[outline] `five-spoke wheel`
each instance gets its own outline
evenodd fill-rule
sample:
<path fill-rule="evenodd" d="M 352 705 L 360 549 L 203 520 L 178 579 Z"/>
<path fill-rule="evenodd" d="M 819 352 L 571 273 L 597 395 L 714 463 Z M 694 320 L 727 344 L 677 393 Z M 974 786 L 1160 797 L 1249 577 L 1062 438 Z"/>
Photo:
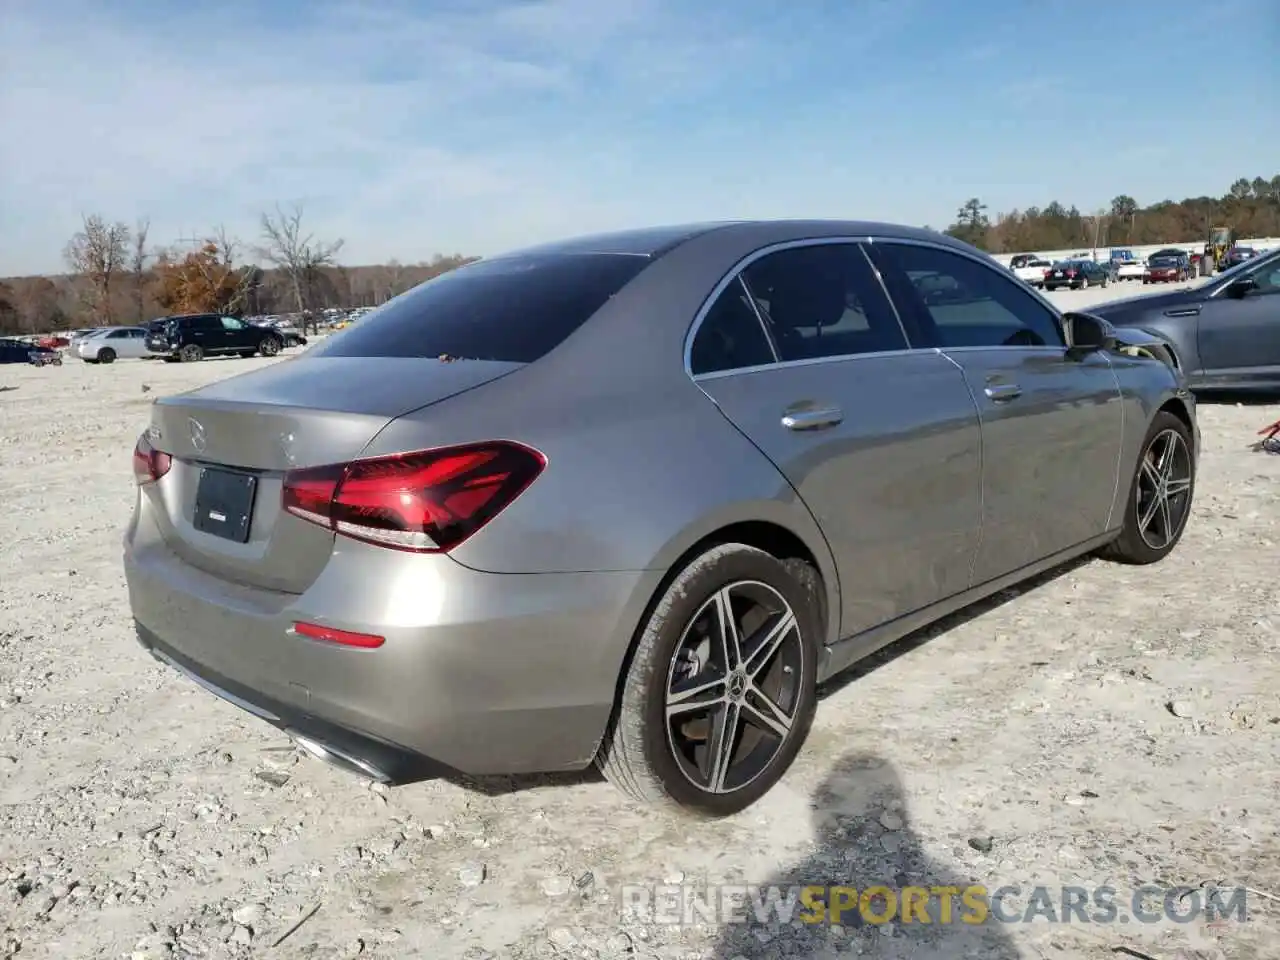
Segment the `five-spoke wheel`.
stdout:
<path fill-rule="evenodd" d="M 777 590 L 756 580 L 728 583 L 707 600 L 689 624 L 670 663 L 666 694 L 667 742 L 679 769 L 695 787 L 713 793 L 729 793 L 749 785 L 765 770 L 789 737 L 801 699 L 798 685 L 807 653 L 796 615 Z"/>
<path fill-rule="evenodd" d="M 750 806 L 782 777 L 806 738 L 814 714 L 817 658 L 824 605 L 821 582 L 813 568 L 799 561 L 786 562 L 741 543 L 712 546 L 677 573 L 648 616 L 627 669 L 620 698 L 597 763 L 613 783 L 636 799 L 671 803 L 687 811 L 708 816 L 727 816 Z"/>
<path fill-rule="evenodd" d="M 1184 532 L 1194 496 L 1196 462 L 1191 431 L 1185 422 L 1167 411 L 1161 411 L 1154 418 L 1145 440 L 1132 483 L 1120 536 L 1102 551 L 1105 557 L 1126 563 L 1145 564 L 1159 561 L 1172 550 Z"/>

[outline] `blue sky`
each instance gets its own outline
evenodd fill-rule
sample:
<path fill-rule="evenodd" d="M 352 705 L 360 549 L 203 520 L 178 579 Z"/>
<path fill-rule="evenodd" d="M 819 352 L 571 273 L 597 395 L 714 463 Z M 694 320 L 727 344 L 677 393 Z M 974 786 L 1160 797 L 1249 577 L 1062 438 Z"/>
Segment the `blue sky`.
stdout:
<path fill-rule="evenodd" d="M 233 0 L 202 5 L 155 0 L 6 0 L 0 47 L 0 275 L 61 270 L 61 250 L 84 211 L 130 222 L 149 215 L 156 243 L 195 235 L 220 225 L 249 243 L 256 240 L 259 212 L 278 203 L 302 202 L 317 235 L 344 238 L 343 262 L 414 261 L 442 251 L 484 254 L 573 233 L 661 222 L 792 216 L 875 218 L 941 227 L 966 198 L 977 195 L 995 211 L 1058 200 L 1093 209 L 1123 191 L 1143 202 L 1225 191 L 1235 177 L 1280 174 L 1280 8 L 1271 0 L 1218 0 L 1210 23 L 1199 22 L 1196 5 L 910 0 L 664 0 L 339 0 Z"/>

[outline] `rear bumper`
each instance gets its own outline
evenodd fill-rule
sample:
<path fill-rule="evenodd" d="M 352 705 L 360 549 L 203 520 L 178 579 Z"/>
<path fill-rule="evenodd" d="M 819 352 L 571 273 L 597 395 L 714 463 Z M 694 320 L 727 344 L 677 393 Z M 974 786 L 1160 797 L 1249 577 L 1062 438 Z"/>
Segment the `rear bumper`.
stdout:
<path fill-rule="evenodd" d="M 124 568 L 139 641 L 147 650 L 221 696 L 270 723 L 365 764 L 365 774 L 396 782 L 450 769 L 477 776 L 582 769 L 593 759 L 612 710 L 619 672 L 635 626 L 662 574 L 655 572 L 514 575 L 478 573 L 444 556 L 414 556 L 344 542 L 308 591 L 298 596 L 237 585 L 193 567 L 163 544 L 145 506 L 137 511 L 125 537 Z M 296 620 L 386 636 L 378 649 L 352 649 L 307 640 L 289 631 Z"/>

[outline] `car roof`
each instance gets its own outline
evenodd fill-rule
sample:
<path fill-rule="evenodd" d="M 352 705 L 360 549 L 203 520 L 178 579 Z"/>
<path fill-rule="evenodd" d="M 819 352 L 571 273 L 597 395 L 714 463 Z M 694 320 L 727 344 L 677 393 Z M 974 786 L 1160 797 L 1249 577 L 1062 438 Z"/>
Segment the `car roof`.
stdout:
<path fill-rule="evenodd" d="M 736 220 L 663 225 L 573 237 L 505 252 L 485 259 L 529 256 L 591 254 L 627 254 L 656 258 L 695 238 L 714 233 L 731 243 L 749 238 L 763 245 L 807 238 L 862 237 L 876 236 L 899 239 L 925 239 L 967 249 L 965 245 L 945 235 L 933 231 L 877 221 L 825 219 L 779 219 L 775 220 Z"/>

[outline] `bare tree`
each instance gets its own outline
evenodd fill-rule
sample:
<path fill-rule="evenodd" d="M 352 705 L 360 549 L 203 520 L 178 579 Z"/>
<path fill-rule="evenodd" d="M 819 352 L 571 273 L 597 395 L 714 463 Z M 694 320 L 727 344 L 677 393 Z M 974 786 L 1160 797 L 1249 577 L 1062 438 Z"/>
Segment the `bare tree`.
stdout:
<path fill-rule="evenodd" d="M 136 322 L 140 324 L 145 321 L 145 298 L 146 274 L 151 255 L 147 245 L 149 229 L 149 219 L 143 218 L 137 222 L 132 238 L 133 242 L 130 263 L 130 269 L 133 280 L 133 291 L 136 310 Z"/>
<path fill-rule="evenodd" d="M 344 242 L 340 239 L 332 242 L 320 241 L 303 228 L 303 206 L 296 204 L 287 211 L 277 206 L 275 214 L 265 213 L 261 217 L 262 243 L 258 250 L 259 257 L 282 272 L 287 280 L 296 311 L 303 316 L 304 333 L 309 315 L 311 288 L 321 268 L 334 265 Z"/>
<path fill-rule="evenodd" d="M 110 323 L 112 319 L 112 296 L 117 278 L 126 267 L 131 236 L 129 228 L 122 222 L 109 224 L 97 214 L 83 217 L 83 228 L 72 237 L 64 251 L 64 258 L 73 272 L 87 279 L 85 302 L 95 322 Z"/>

